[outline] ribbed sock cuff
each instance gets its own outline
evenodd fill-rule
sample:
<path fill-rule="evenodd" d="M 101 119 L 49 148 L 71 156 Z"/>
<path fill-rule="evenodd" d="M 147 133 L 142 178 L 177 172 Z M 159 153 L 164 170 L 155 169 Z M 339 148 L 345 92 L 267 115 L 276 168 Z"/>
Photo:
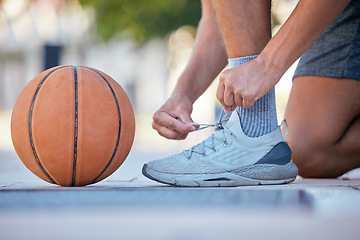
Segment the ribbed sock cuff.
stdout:
<path fill-rule="evenodd" d="M 228 59 L 229 67 L 232 68 L 233 68 L 244 63 L 246 63 L 256 58 L 257 57 L 259 56 L 257 55 L 250 55 L 252 56 L 248 56 L 236 58 L 232 58 Z"/>
<path fill-rule="evenodd" d="M 256 101 L 252 107 L 248 109 L 241 107 L 236 109 L 239 116 L 242 129 L 245 134 L 250 137 L 258 137 L 273 131 L 278 127 L 276 110 L 275 89 L 274 87 L 272 90 Z M 259 55 L 253 55 L 244 57 L 228 59 L 229 67 L 232 68 L 255 59 Z"/>
<path fill-rule="evenodd" d="M 264 135 L 273 131 L 278 127 L 276 110 L 275 89 L 274 87 L 272 90 L 256 101 L 252 107 L 248 109 L 241 107 L 236 109 L 239 115 L 241 125 L 244 132 L 247 136 L 252 137 L 258 137 Z"/>

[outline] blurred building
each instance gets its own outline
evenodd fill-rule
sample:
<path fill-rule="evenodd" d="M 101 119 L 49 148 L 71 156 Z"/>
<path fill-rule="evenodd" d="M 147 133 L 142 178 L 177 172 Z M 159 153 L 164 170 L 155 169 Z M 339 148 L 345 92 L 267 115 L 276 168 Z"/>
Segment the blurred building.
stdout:
<path fill-rule="evenodd" d="M 93 67 L 107 73 L 122 85 L 129 97 L 135 110 L 137 126 L 137 138 L 139 143 L 151 147 L 169 145 L 179 147 L 179 142 L 170 142 L 158 136 L 156 132 L 151 129 L 152 115 L 165 101 L 171 92 L 179 76 L 185 67 L 192 51 L 196 30 L 192 27 L 184 26 L 173 32 L 163 39 L 153 39 L 140 46 L 130 40 L 119 37 L 115 37 L 106 43 L 95 35 L 95 14 L 93 9 L 89 8 L 84 9 L 77 0 L 0 0 L 0 110 L 11 110 L 20 91 L 31 79 L 47 68 L 57 65 L 83 65 Z M 196 122 L 211 123 L 215 121 L 216 91 L 216 81 L 201 98 L 195 103 L 192 117 Z M 276 19 L 278 26 L 274 28 L 274 33 L 296 5 L 297 0 L 273 0 L 273 15 Z M 281 104 L 279 117 L 282 118 L 282 109 L 285 105 L 291 83 L 291 73 L 285 74 L 288 80 L 280 82 L 277 87 L 277 101 Z M 207 134 L 201 132 L 191 136 L 186 144 L 190 146 L 195 142 L 202 140 Z"/>
<path fill-rule="evenodd" d="M 106 43 L 98 40 L 91 30 L 94 26 L 94 15 L 91 9 L 83 9 L 77 0 L 5 0 L 0 2 L 1 6 L 0 13 L 0 108 L 12 108 L 17 96 L 26 83 L 42 71 L 53 66 L 67 64 L 92 66 L 107 73 L 119 82 L 125 89 L 132 101 L 135 108 L 141 112 L 155 111 L 154 101 L 162 102 L 165 98 L 166 92 L 167 68 L 167 40 L 153 40 L 140 47 L 133 44 L 130 40 L 114 39 Z"/>
<path fill-rule="evenodd" d="M 183 71 L 178 67 L 184 67 L 184 63 L 179 62 L 177 54 L 168 54 L 168 39 L 153 39 L 140 46 L 131 41 L 116 37 L 107 42 L 103 42 L 94 34 L 95 20 L 94 12 L 90 9 L 83 9 L 77 0 L 2 0 L 0 4 L 0 110 L 11 110 L 21 89 L 33 78 L 45 69 L 57 65 L 83 65 L 93 67 L 107 73 L 122 85 L 129 97 L 135 110 L 137 126 L 137 140 L 146 144 L 150 142 L 155 143 L 160 138 L 151 127 L 152 115 L 164 102 L 170 91 L 168 80 L 169 73 L 168 66 L 173 67 L 177 73 Z M 9 124 L 1 133 L 10 141 Z M 183 43 L 177 51 L 191 51 L 192 45 L 186 47 Z M 183 39 L 181 34 L 172 42 L 176 45 Z M 181 61 L 188 61 L 181 56 Z M 170 74 L 175 79 L 177 74 Z M 193 40 L 187 42 L 192 44 Z M 190 38 L 194 37 L 193 33 Z"/>
<path fill-rule="evenodd" d="M 0 24 L 0 108 L 11 108 L 19 93 L 26 83 L 46 68 L 62 63 L 61 54 L 62 46 L 67 46 L 79 44 L 89 32 L 91 16 L 83 11 L 77 1 L 66 1 L 56 0 L 52 1 L 40 0 L 6 0 L 1 1 Z"/>

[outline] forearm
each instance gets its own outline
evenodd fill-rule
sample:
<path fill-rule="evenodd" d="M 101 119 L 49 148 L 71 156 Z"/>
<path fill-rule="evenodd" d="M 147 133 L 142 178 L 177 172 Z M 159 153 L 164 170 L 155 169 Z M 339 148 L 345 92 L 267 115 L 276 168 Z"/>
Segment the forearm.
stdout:
<path fill-rule="evenodd" d="M 181 75 L 172 94 L 174 95 L 179 94 L 188 97 L 192 103 L 207 89 L 216 77 L 227 64 L 227 55 L 216 19 L 215 14 L 209 5 L 210 1 L 203 1 L 203 12 L 202 17 L 199 23 L 198 30 L 193 52 L 188 64 L 184 71 Z"/>
<path fill-rule="evenodd" d="M 277 82 L 281 76 L 316 40 L 321 34 L 336 18 L 343 10 L 350 1 L 351 0 L 300 0 L 296 8 L 278 32 L 269 42 L 260 55 L 258 60 L 263 62 L 270 73 L 276 75 Z"/>

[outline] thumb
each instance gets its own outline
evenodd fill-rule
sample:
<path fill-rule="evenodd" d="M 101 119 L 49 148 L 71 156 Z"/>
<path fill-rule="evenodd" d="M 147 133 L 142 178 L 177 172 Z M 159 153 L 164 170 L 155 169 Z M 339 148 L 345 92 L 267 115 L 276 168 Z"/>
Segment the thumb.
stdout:
<path fill-rule="evenodd" d="M 188 125 L 189 127 L 189 131 L 195 131 L 197 127 L 193 125 L 191 125 L 191 123 L 195 123 L 194 122 L 190 115 L 185 113 L 185 114 L 180 115 L 180 118 L 183 123 Z"/>

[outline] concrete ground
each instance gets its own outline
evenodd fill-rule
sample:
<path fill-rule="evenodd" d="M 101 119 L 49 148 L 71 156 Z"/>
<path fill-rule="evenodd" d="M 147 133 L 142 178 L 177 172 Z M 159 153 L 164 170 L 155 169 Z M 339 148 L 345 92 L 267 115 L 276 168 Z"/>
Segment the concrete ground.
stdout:
<path fill-rule="evenodd" d="M 14 151 L 0 151 L 0 240 L 17 239 L 143 239 L 168 240 L 263 239 L 360 239 L 360 173 L 358 169 L 338 179 L 303 179 L 299 177 L 292 184 L 277 186 L 264 186 L 225 188 L 179 188 L 166 186 L 149 180 L 141 175 L 141 167 L 143 163 L 154 158 L 162 157 L 165 153 L 142 151 L 134 147 L 126 161 L 113 175 L 101 182 L 90 186 L 65 188 L 49 184 L 39 179 L 24 167 Z"/>

